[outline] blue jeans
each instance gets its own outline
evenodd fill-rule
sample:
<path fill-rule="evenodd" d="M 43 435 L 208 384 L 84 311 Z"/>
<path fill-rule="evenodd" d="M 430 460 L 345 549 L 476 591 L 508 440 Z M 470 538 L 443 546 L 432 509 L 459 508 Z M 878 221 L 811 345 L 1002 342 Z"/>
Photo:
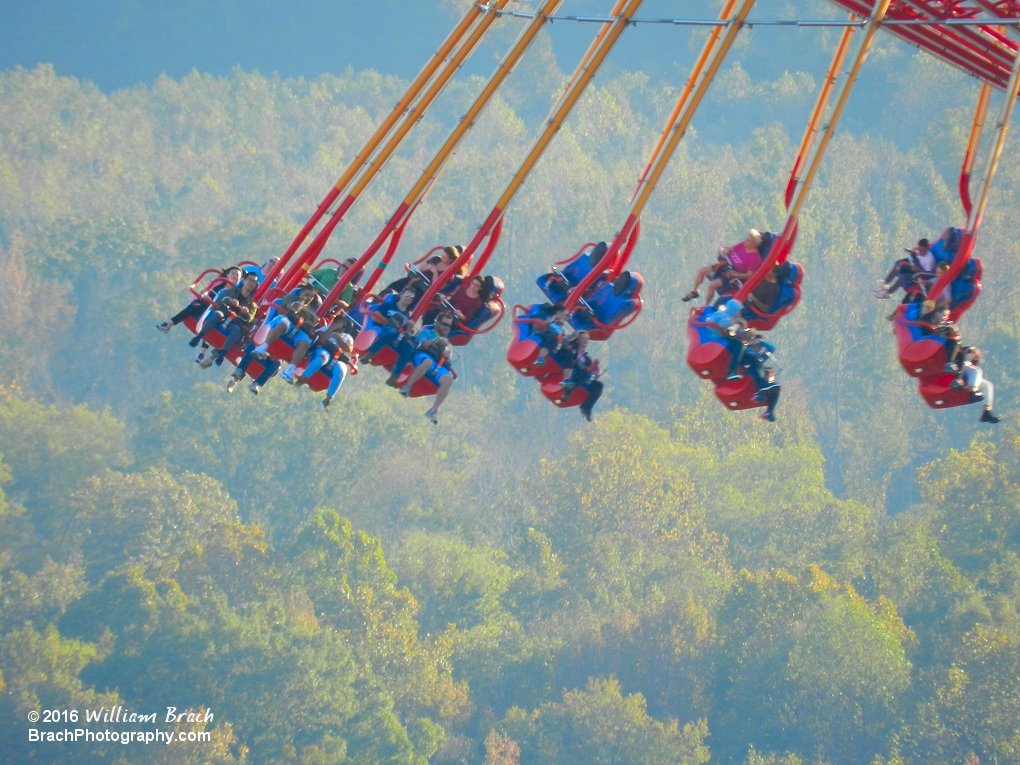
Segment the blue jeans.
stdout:
<path fill-rule="evenodd" d="M 281 362 L 267 358 L 263 363 L 263 370 L 259 377 L 255 379 L 255 383 L 261 386 L 265 385 L 272 377 L 276 375 L 281 366 Z M 253 359 L 254 345 L 249 344 L 243 357 L 237 368 L 237 372 L 246 373 L 248 367 Z"/>
<path fill-rule="evenodd" d="M 331 376 L 331 382 L 327 391 L 327 395 L 332 398 L 341 386 L 348 372 L 347 364 L 339 360 L 335 360 L 327 354 L 325 350 L 319 350 L 305 369 L 302 376 L 309 380 L 315 373 L 324 368 Z"/>
<path fill-rule="evenodd" d="M 392 327 L 386 327 L 381 329 L 377 338 L 368 349 L 368 353 L 375 354 L 384 347 L 388 345 L 392 345 L 400 333 L 398 330 Z"/>

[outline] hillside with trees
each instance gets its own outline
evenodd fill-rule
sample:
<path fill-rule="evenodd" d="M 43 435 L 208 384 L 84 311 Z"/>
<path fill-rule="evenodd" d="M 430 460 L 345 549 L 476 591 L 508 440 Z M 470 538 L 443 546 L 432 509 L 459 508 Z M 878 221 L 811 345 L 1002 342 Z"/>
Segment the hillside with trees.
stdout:
<path fill-rule="evenodd" d="M 647 309 L 635 324 L 595 350 L 608 367 L 607 392 L 592 424 L 554 408 L 504 362 L 508 323 L 462 350 L 458 380 L 437 428 L 370 368 L 348 381 L 328 414 L 310 394 L 274 380 L 259 396 L 224 392 L 225 371 L 197 369 L 180 328 L 165 338 L 152 328 L 184 305 L 187 285 L 202 269 L 277 256 L 407 83 L 368 70 L 296 81 L 239 70 L 222 79 L 198 73 L 110 93 L 42 67 L 0 72 L 0 505 L 0 761 L 24 763 L 607 765 L 611 763 L 757 765 L 1020 765 L 1020 394 L 1018 306 L 1020 154 L 1009 139 L 976 252 L 985 262 L 985 290 L 964 323 L 965 339 L 983 348 L 1007 421 L 981 430 L 974 407 L 932 413 L 899 367 L 886 313 L 869 290 L 902 248 L 962 220 L 954 185 L 978 86 L 952 69 L 888 45 L 876 56 L 889 98 L 864 88 L 850 99 L 857 127 L 837 134 L 804 213 L 794 258 L 805 266 L 804 301 L 776 332 L 784 394 L 775 425 L 723 410 L 685 365 L 687 293 L 695 270 L 751 227 L 774 230 L 783 222 L 782 192 L 799 135 L 788 127 L 806 117 L 820 73 L 795 72 L 757 83 L 732 64 L 652 197 L 632 266 L 645 277 Z M 596 80 L 514 203 L 490 269 L 507 281 L 507 304 L 536 302 L 535 277 L 589 240 L 611 238 L 678 87 L 638 73 Z M 520 80 L 487 110 L 406 233 L 398 261 L 470 237 L 528 146 L 535 124 Z M 173 747 L 28 743 L 29 710 L 122 706 L 131 710 L 209 707 L 212 723 L 178 723 L 178 730 L 208 730 L 211 742 Z M 451 87 L 333 238 L 327 256 L 359 255 L 482 83 L 468 77 Z M 527 76 L 551 94 L 561 76 L 545 58 Z"/>

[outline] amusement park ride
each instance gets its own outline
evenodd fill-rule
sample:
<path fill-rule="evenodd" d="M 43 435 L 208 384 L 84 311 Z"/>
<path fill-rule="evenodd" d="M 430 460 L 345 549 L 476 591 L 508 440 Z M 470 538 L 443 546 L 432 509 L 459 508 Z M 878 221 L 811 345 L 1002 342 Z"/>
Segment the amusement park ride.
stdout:
<path fill-rule="evenodd" d="M 750 20 L 755 0 L 727 0 L 718 19 L 643 19 L 637 16 L 643 0 L 616 0 L 606 17 L 556 16 L 563 0 L 541 0 L 533 13 L 509 10 L 511 0 L 494 0 L 472 6 L 354 159 L 261 283 L 254 296 L 260 319 L 306 279 L 307 273 L 339 262 L 320 257 L 333 232 L 496 21 L 504 17 L 523 19 L 526 25 L 474 102 L 378 234 L 329 291 L 317 312 L 320 325 L 330 323 L 342 293 L 355 295 L 348 312 L 359 331 L 353 353 L 364 354 L 382 330 L 370 317 L 377 298 L 372 293 L 385 268 L 393 261 L 408 223 L 489 101 L 547 23 L 555 19 L 593 24 L 598 30 L 532 146 L 472 239 L 446 269 L 430 278 L 417 268 L 443 248 L 437 248 L 406 268 L 427 287 L 408 317 L 415 322 L 431 309 L 442 308 L 461 283 L 482 275 L 500 240 L 505 211 L 625 30 L 643 24 L 694 25 L 712 28 L 641 176 L 622 225 L 609 243 L 588 243 L 538 279 L 538 286 L 566 323 L 600 341 L 629 326 L 641 313 L 643 278 L 627 269 L 640 237 L 640 215 L 743 26 L 844 27 L 843 32 L 812 113 L 785 188 L 787 221 L 762 252 L 761 264 L 728 299 L 738 301 L 748 327 L 769 331 L 799 303 L 803 267 L 792 262 L 785 270 L 778 301 L 766 312 L 744 301 L 777 265 L 787 263 L 796 240 L 799 214 L 878 30 L 884 30 L 966 72 L 982 83 L 958 185 L 967 225 L 948 231 L 933 250 L 949 267 L 927 293 L 929 301 L 948 294 L 952 319 L 958 320 L 980 294 L 981 261 L 971 257 L 1017 95 L 1020 66 L 1020 0 L 830 0 L 849 14 L 848 20 Z M 932 408 L 970 404 L 971 394 L 953 387 L 954 376 L 946 371 L 945 342 L 920 318 L 918 304 L 899 306 L 893 323 L 901 363 L 908 374 L 919 379 L 920 394 Z M 734 410 L 764 406 L 758 383 L 730 363 L 733 344 L 712 320 L 712 307 L 690 311 L 687 361 L 698 377 L 712 382 L 720 402 Z M 520 374 L 537 380 L 544 395 L 558 407 L 578 406 L 585 398 L 583 389 L 564 385 L 564 371 L 550 355 L 540 359 L 543 333 L 549 326 L 547 305 L 514 306 L 512 340 L 506 359 Z M 461 321 L 449 341 L 461 346 L 498 325 L 505 313 L 501 280 L 489 276 L 490 302 L 472 321 Z M 1005 91 L 980 189 L 972 200 L 969 185 L 993 89 Z M 196 300 L 212 304 L 224 280 L 207 270 L 190 287 Z M 370 363 L 389 368 L 403 386 L 412 368 L 395 369 L 396 346 L 373 352 Z M 267 349 L 273 360 L 290 359 L 295 345 L 285 334 Z M 435 393 L 437 384 L 426 375 L 410 389 L 411 397 Z M 219 349 L 226 339 L 221 327 L 205 331 L 204 339 Z M 309 380 L 313 390 L 323 390 L 330 382 L 321 371 Z M 225 355 L 235 364 L 242 353 L 239 345 Z M 257 362 L 247 372 L 255 378 L 263 369 Z M 374 270 L 368 264 L 380 251 L 384 252 Z M 189 328 L 197 332 L 201 320 L 188 319 Z M 855 36 L 861 39 L 851 57 Z"/>

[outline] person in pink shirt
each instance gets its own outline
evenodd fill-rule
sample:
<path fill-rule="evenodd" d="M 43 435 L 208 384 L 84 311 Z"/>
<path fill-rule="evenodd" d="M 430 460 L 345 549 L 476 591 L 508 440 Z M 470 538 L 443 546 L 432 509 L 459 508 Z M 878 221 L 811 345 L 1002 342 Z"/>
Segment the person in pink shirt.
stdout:
<path fill-rule="evenodd" d="M 772 234 L 764 234 L 752 228 L 746 239 L 733 247 L 723 247 L 719 249 L 717 263 L 699 269 L 694 287 L 682 300 L 688 302 L 700 296 L 699 289 L 704 279 L 709 279 L 705 305 L 711 304 L 717 290 L 728 282 L 745 280 L 753 274 L 761 264 L 763 259 L 763 252 L 767 252 L 772 240 Z"/>

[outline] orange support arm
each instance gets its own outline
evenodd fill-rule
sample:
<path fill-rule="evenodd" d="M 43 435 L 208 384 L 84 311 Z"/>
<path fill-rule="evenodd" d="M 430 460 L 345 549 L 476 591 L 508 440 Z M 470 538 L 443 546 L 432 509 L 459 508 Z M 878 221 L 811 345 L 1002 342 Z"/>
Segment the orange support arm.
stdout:
<path fill-rule="evenodd" d="M 443 275 L 432 284 L 415 309 L 412 319 L 417 319 L 426 310 L 432 299 L 446 281 L 471 258 L 482 242 L 491 236 L 498 221 L 566 119 L 572 109 L 642 4 L 642 0 L 626 0 L 622 10 L 598 42 L 597 48 L 592 55 L 581 62 L 568 88 L 548 119 L 545 128 L 537 138 L 530 151 L 511 179 L 507 187 L 491 212 L 458 259 Z"/>
<path fill-rule="evenodd" d="M 404 116 L 402 120 L 385 135 L 381 136 L 376 152 L 369 158 L 365 158 L 359 167 L 349 167 L 335 187 L 337 191 L 353 182 L 353 186 L 325 225 L 280 281 L 279 289 L 286 291 L 296 285 L 307 273 L 313 260 L 321 252 L 332 233 L 346 214 L 396 150 L 413 127 L 475 49 L 485 34 L 499 16 L 475 6 L 475 10 L 482 15 L 462 44 L 442 66 L 435 66 L 438 70 L 425 91 Z M 493 7 L 500 10 L 512 0 L 493 0 Z"/>
<path fill-rule="evenodd" d="M 821 161 L 834 133 L 840 117 L 867 56 L 875 36 L 890 4 L 890 0 L 878 0 L 865 27 L 866 31 L 859 50 L 831 114 L 815 149 L 806 173 L 788 210 L 788 217 L 782 233 L 773 244 L 768 256 L 756 272 L 742 287 L 734 297 L 739 302 L 745 301 L 753 290 L 776 263 L 784 261 L 792 247 L 792 242 L 797 226 L 797 218 L 820 166 Z"/>
<path fill-rule="evenodd" d="M 976 158 L 984 123 L 986 118 L 991 96 L 991 87 L 987 82 L 983 82 L 975 112 L 970 136 L 962 164 L 959 185 L 960 200 L 966 215 L 969 219 L 973 207 L 969 191 L 969 182 Z"/>

